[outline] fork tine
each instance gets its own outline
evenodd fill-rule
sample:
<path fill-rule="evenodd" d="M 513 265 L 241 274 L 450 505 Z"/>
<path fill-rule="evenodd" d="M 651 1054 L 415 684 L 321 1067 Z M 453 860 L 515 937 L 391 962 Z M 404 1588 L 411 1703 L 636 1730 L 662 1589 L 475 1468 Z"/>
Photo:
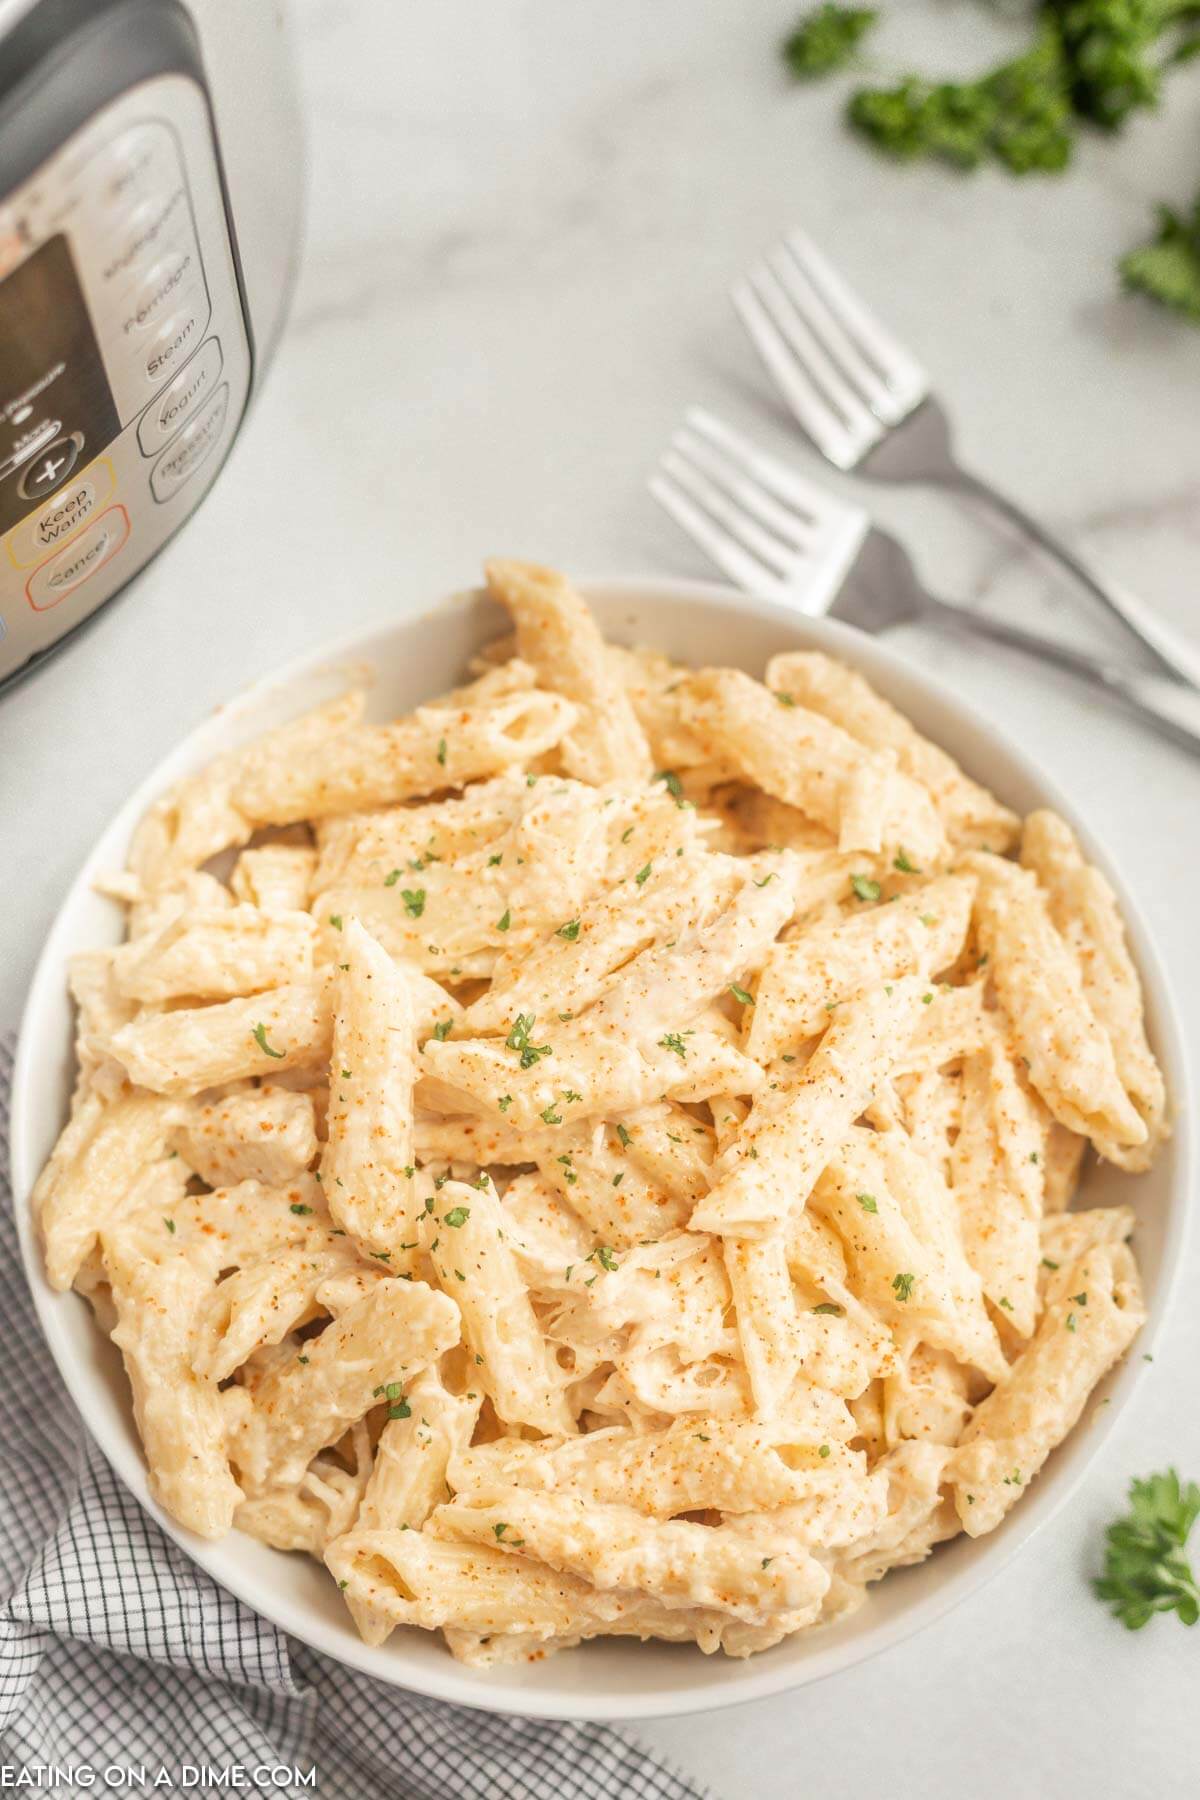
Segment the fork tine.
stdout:
<path fill-rule="evenodd" d="M 878 369 L 892 402 L 892 411 L 884 416 L 895 424 L 925 398 L 929 390 L 928 375 L 920 363 L 877 319 L 831 265 L 812 239 L 798 226 L 787 233 L 787 246 L 812 287 Z"/>
<path fill-rule="evenodd" d="M 837 415 L 802 370 L 755 288 L 747 279 L 733 290 L 733 303 L 755 347 L 794 415 L 828 460 L 843 469 L 851 469 L 864 449 L 860 436 L 849 431 L 844 420 Z"/>
<path fill-rule="evenodd" d="M 676 450 L 671 450 L 662 459 L 661 469 L 719 525 L 760 561 L 772 575 L 784 578 L 796 558 L 795 549 L 779 541 L 726 495 L 707 475 L 690 463 Z"/>
<path fill-rule="evenodd" d="M 860 437 L 879 432 L 879 422 L 858 382 L 850 377 L 863 358 L 850 346 L 851 373 L 846 372 L 833 348 L 823 339 L 810 294 L 785 245 L 774 247 L 750 277 L 773 320 L 812 383 L 818 387 L 851 432 Z"/>
<path fill-rule="evenodd" d="M 823 365 L 821 379 L 836 384 L 839 405 L 846 405 L 841 396 L 848 388 L 853 391 L 855 410 L 865 403 L 867 410 L 878 420 L 887 421 L 896 404 L 880 372 L 852 337 L 811 279 L 788 239 L 768 253 L 767 261 L 787 297 L 819 347 Z"/>
<path fill-rule="evenodd" d="M 815 548 L 821 533 L 821 519 L 815 516 L 803 517 L 797 512 L 781 504 L 759 485 L 741 473 L 732 458 L 713 443 L 685 429 L 676 433 L 673 444 L 678 453 L 706 473 L 731 499 L 802 554 Z"/>
<path fill-rule="evenodd" d="M 732 427 L 705 409 L 693 406 L 685 414 L 687 423 L 692 429 L 728 452 L 740 468 L 789 507 L 825 522 L 835 519 L 861 535 L 867 524 L 867 515 L 864 509 L 833 494 L 807 479 L 796 470 L 760 449 Z"/>
<path fill-rule="evenodd" d="M 717 527 L 699 507 L 671 481 L 661 474 L 651 478 L 649 485 L 652 494 L 685 532 L 734 583 L 748 593 L 779 599 L 786 596 L 786 584 L 772 575 L 754 558 Z"/>

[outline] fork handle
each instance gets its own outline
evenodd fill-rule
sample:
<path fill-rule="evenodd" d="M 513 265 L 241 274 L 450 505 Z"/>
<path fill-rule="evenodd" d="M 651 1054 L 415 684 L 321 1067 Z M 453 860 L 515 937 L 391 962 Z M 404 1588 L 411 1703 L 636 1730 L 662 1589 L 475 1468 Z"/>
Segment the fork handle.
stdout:
<path fill-rule="evenodd" d="M 1131 595 L 1106 582 L 1065 543 L 1043 527 L 1023 507 L 988 482 L 955 464 L 952 480 L 955 487 L 990 506 L 1048 553 L 1148 651 L 1158 670 L 1175 681 L 1200 688 L 1200 649 L 1194 646 L 1155 615 L 1151 609 Z"/>
<path fill-rule="evenodd" d="M 921 604 L 922 615 L 952 631 L 971 637 L 981 636 L 1022 651 L 1066 671 L 1101 692 L 1122 709 L 1139 718 L 1178 745 L 1200 755 L 1200 692 L 1175 678 L 1097 659 L 979 612 L 928 597 Z"/>

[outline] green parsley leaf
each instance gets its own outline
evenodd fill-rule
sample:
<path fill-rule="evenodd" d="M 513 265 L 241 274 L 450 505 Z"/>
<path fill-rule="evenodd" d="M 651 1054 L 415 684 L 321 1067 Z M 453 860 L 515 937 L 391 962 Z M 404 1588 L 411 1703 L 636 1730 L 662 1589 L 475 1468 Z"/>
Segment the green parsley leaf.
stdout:
<path fill-rule="evenodd" d="M 435 1023 L 433 1034 L 434 1038 L 440 1042 L 446 1041 L 453 1029 L 453 1017 Z"/>
<path fill-rule="evenodd" d="M 673 770 L 665 769 L 656 772 L 652 780 L 664 782 L 672 796 L 678 801 L 682 796 L 682 786 L 678 775 Z"/>
<path fill-rule="evenodd" d="M 175 1235 L 177 1228 L 176 1223 L 172 1218 L 164 1217 L 164 1223 L 170 1235 Z"/>
<path fill-rule="evenodd" d="M 898 872 L 914 874 L 918 874 L 923 871 L 912 863 L 901 847 L 893 861 L 893 868 Z"/>
<path fill-rule="evenodd" d="M 878 1214 L 878 1206 L 875 1197 L 868 1193 L 860 1193 L 855 1196 L 858 1202 L 865 1212 L 873 1214 Z"/>
<path fill-rule="evenodd" d="M 401 876 L 401 871 L 397 868 L 393 868 L 385 878 L 383 885 L 389 888 L 395 885 L 399 880 Z"/>
<path fill-rule="evenodd" d="M 272 1048 L 267 1041 L 266 1026 L 260 1022 L 254 1028 L 252 1035 L 261 1050 L 268 1056 L 275 1059 L 283 1059 L 286 1053 Z"/>
<path fill-rule="evenodd" d="M 768 872 L 767 875 L 760 880 L 755 880 L 754 884 L 756 888 L 763 889 L 774 877 L 774 872 Z"/>
<path fill-rule="evenodd" d="M 815 1314 L 841 1317 L 843 1313 L 841 1306 L 833 1303 L 822 1303 L 815 1306 L 810 1310 Z"/>
<path fill-rule="evenodd" d="M 651 873 L 653 864 L 648 862 L 635 876 L 635 880 L 638 886 L 644 885 Z"/>
<path fill-rule="evenodd" d="M 690 1031 L 680 1033 L 669 1033 L 658 1040 L 658 1045 L 671 1051 L 678 1055 L 681 1060 L 686 1060 L 686 1047 L 683 1039 L 695 1034 Z"/>
<path fill-rule="evenodd" d="M 794 697 L 786 691 L 776 690 L 775 697 L 778 703 L 787 708 L 794 708 L 796 704 Z"/>
<path fill-rule="evenodd" d="M 496 923 L 496 929 L 502 932 L 506 932 L 510 929 L 511 923 L 511 910 L 507 907 L 502 916 Z"/>
<path fill-rule="evenodd" d="M 562 1119 L 555 1109 L 555 1103 L 551 1102 L 539 1115 L 543 1122 L 548 1125 L 558 1125 L 562 1124 Z"/>
<path fill-rule="evenodd" d="M 880 883 L 876 880 L 861 874 L 855 874 L 850 877 L 850 885 L 856 897 L 862 902 L 877 901 L 881 898 L 882 891 Z"/>
<path fill-rule="evenodd" d="M 341 914 L 329 914 L 329 922 L 331 926 L 339 931 L 342 931 L 344 922 Z"/>
<path fill-rule="evenodd" d="M 754 1005 L 754 997 L 744 988 L 732 981 L 729 985 L 729 991 L 738 1002 L 744 1005 Z"/>
<path fill-rule="evenodd" d="M 1156 234 L 1150 241 L 1126 253 L 1118 265 L 1123 284 L 1130 291 L 1139 293 L 1200 324 L 1200 198 L 1188 214 L 1182 214 L 1165 205 L 1158 208 Z"/>
<path fill-rule="evenodd" d="M 899 1302 L 907 1302 L 911 1297 L 915 1276 L 911 1273 L 899 1273 L 893 1278 L 892 1287 Z"/>
<path fill-rule="evenodd" d="M 312 1214 L 314 1209 L 307 1204 L 295 1202 L 290 1204 L 289 1209 L 292 1214 L 299 1216 L 307 1216 Z"/>
<path fill-rule="evenodd" d="M 450 1228 L 458 1229 L 464 1225 L 470 1215 L 470 1208 L 458 1204 L 443 1216 L 443 1223 Z"/>
<path fill-rule="evenodd" d="M 414 919 L 419 918 L 423 915 L 426 902 L 426 890 L 422 888 L 411 890 L 402 888 L 401 895 L 407 914 Z"/>
<path fill-rule="evenodd" d="M 627 1147 L 632 1140 L 631 1135 L 627 1129 L 622 1123 L 618 1123 L 616 1127 L 617 1134 L 622 1147 Z"/>
<path fill-rule="evenodd" d="M 529 1041 L 535 1022 L 535 1015 L 520 1013 L 515 1020 L 505 1041 L 507 1047 L 519 1052 L 521 1069 L 529 1069 L 541 1058 L 552 1054 L 551 1046 L 536 1046 Z"/>
<path fill-rule="evenodd" d="M 827 1443 L 820 1446 L 818 1452 L 819 1456 L 823 1459 L 827 1459 L 831 1453 L 831 1446 Z"/>
<path fill-rule="evenodd" d="M 578 938 L 581 927 L 581 921 L 578 917 L 557 928 L 555 935 L 566 941 L 573 942 Z"/>
<path fill-rule="evenodd" d="M 823 4 L 804 13 L 781 45 L 783 59 L 793 76 L 800 80 L 809 80 L 837 71 L 851 62 L 861 40 L 874 24 L 878 16 L 875 10 L 842 5 L 826 0 Z"/>
<path fill-rule="evenodd" d="M 1175 1611 L 1182 1624 L 1195 1625 L 1200 1617 L 1200 1591 L 1185 1553 L 1188 1538 L 1200 1512 L 1200 1488 L 1194 1483 L 1182 1485 L 1174 1468 L 1131 1482 L 1128 1514 L 1111 1524 L 1107 1531 L 1103 1574 L 1092 1582 L 1096 1596 L 1109 1604 L 1113 1613 L 1130 1631 L 1142 1628 L 1155 1613 Z"/>
<path fill-rule="evenodd" d="M 513 1098 L 509 1093 L 499 1097 L 497 1102 L 498 1108 L 502 1113 L 506 1112 L 513 1102 Z"/>
<path fill-rule="evenodd" d="M 447 758 L 447 743 L 445 737 L 439 739 L 437 750 L 437 761 L 440 766 L 445 766 Z"/>

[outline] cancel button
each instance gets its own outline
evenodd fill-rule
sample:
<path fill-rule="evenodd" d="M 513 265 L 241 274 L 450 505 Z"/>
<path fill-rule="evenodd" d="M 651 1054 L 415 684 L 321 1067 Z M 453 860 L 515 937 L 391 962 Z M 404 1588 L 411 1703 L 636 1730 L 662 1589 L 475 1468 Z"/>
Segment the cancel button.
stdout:
<path fill-rule="evenodd" d="M 210 337 L 147 410 L 138 424 L 138 439 L 143 455 L 154 456 L 215 392 L 222 369 L 222 354 L 218 338 Z"/>
<path fill-rule="evenodd" d="M 228 404 L 228 385 L 222 384 L 205 407 L 181 430 L 164 451 L 151 471 L 151 488 L 156 500 L 163 502 L 169 501 L 209 456 L 221 438 Z"/>

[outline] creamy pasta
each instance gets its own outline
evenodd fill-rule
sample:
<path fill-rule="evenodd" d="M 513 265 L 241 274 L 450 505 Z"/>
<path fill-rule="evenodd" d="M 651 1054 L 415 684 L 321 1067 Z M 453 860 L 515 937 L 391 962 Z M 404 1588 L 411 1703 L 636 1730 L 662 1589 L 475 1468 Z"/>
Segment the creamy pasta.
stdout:
<path fill-rule="evenodd" d="M 451 691 L 379 725 L 354 693 L 219 759 L 157 801 L 136 835 L 129 870 L 106 884 L 127 908 L 126 942 L 75 959 L 79 1073 L 70 1119 L 33 1193 L 51 1283 L 85 1293 L 124 1359 L 155 1498 L 202 1537 L 237 1529 L 325 1562 L 368 1643 L 402 1628 L 442 1631 L 451 1654 L 479 1666 L 537 1658 L 603 1634 L 667 1639 L 743 1657 L 846 1613 L 875 1581 L 957 1533 L 990 1532 L 1023 1495 L 1143 1320 L 1130 1208 L 1070 1209 L 1084 1156 L 1144 1170 L 1170 1120 L 1114 895 L 1061 820 L 1043 811 L 1022 822 L 851 670 L 816 652 L 776 656 L 762 681 L 739 669 L 686 669 L 652 650 L 606 645 L 583 598 L 554 570 L 497 561 L 487 579 L 514 626 Z"/>

